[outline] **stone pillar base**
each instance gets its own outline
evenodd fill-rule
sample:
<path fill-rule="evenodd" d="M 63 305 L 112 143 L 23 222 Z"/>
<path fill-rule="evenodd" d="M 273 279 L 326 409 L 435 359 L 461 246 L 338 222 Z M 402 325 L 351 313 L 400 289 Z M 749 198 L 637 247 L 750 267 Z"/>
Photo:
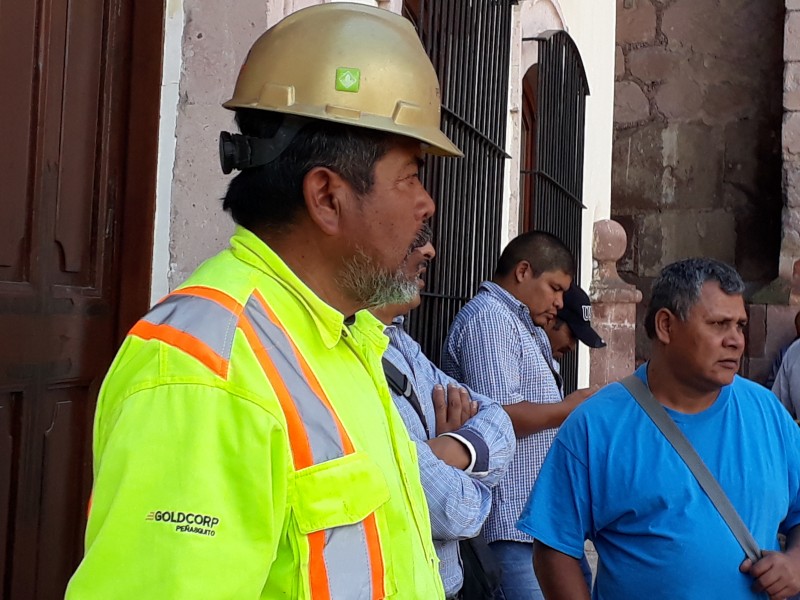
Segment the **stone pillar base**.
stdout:
<path fill-rule="evenodd" d="M 590 384 L 604 384 L 619 380 L 632 372 L 635 368 L 636 316 L 636 305 L 643 299 L 640 291 L 620 278 L 615 264 L 624 254 L 627 241 L 625 230 L 620 224 L 612 220 L 603 220 L 594 223 L 593 254 L 595 264 L 590 291 L 592 302 L 592 323 L 594 328 L 607 344 L 606 348 L 590 349 Z"/>

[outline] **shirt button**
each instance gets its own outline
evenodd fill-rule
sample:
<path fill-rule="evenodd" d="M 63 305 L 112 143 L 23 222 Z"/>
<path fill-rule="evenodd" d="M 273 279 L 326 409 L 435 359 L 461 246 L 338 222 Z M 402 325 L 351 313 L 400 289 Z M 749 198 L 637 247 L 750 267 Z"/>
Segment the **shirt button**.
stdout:
<path fill-rule="evenodd" d="M 343 329 L 342 332 L 342 337 L 347 338 L 348 336 L 349 335 L 347 330 L 345 329 Z"/>

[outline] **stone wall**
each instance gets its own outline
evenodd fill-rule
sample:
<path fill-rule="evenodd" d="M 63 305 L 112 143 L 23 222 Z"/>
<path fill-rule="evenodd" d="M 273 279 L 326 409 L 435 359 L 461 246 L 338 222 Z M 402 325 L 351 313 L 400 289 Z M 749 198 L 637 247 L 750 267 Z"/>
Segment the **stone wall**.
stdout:
<path fill-rule="evenodd" d="M 612 215 L 627 231 L 628 247 L 618 266 L 622 276 L 643 291 L 645 299 L 639 307 L 639 323 L 646 306 L 652 279 L 666 263 L 690 256 L 709 256 L 735 264 L 754 291 L 776 278 L 781 235 L 781 139 L 784 0 L 617 0 L 615 123 L 612 176 Z M 645 358 L 648 351 L 642 328 L 638 328 L 636 357 Z"/>
<path fill-rule="evenodd" d="M 800 304 L 800 0 L 787 0 L 784 27 L 783 127 L 782 132 L 783 184 L 782 236 L 778 266 L 778 277 L 754 296 L 754 302 L 748 307 L 750 322 L 748 329 L 747 350 L 743 372 L 755 380 L 762 381 L 779 349 L 795 337 L 794 319 Z"/>

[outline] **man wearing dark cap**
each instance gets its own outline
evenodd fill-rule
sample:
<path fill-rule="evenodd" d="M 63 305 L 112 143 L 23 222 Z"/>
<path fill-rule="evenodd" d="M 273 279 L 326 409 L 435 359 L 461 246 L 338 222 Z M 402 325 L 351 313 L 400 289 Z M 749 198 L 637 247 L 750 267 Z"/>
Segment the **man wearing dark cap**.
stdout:
<path fill-rule="evenodd" d="M 543 327 L 550 342 L 553 356 L 559 362 L 565 355 L 575 350 L 578 340 L 591 348 L 604 348 L 606 344 L 599 335 L 591 326 L 591 302 L 586 292 L 574 283 L 563 295 L 563 307 L 558 311 L 555 319 L 549 322 Z"/>

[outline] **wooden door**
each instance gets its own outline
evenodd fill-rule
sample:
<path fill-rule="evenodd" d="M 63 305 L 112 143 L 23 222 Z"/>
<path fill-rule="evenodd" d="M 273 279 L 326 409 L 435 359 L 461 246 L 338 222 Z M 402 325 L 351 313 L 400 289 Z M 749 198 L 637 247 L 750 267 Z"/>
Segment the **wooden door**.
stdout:
<path fill-rule="evenodd" d="M 81 557 L 86 505 L 91 483 L 91 429 L 97 388 L 133 312 L 146 310 L 154 199 L 162 15 L 161 1 L 137 0 L 137 15 L 133 13 L 133 0 L 0 0 L 0 71 L 4 76 L 0 100 L 0 399 L 0 597 L 10 600 L 63 598 L 64 588 Z M 122 271 L 134 251 L 143 267 Z M 132 151 L 151 152 L 132 161 Z M 147 29 L 139 22 L 148 17 Z"/>

